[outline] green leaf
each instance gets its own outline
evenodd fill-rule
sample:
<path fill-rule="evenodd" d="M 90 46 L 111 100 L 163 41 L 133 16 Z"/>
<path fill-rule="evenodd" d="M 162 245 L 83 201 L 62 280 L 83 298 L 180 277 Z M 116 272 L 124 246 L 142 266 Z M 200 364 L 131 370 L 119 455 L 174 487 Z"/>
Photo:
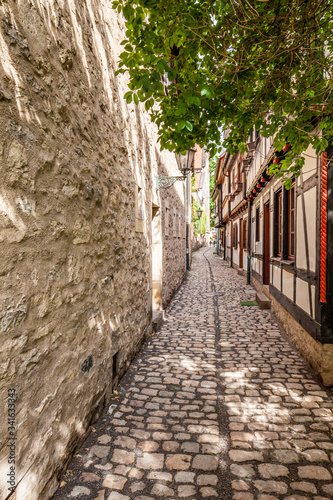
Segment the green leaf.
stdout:
<path fill-rule="evenodd" d="M 193 126 L 191 122 L 187 121 L 185 123 L 186 128 L 190 131 L 194 130 L 193 129 Z"/>
<path fill-rule="evenodd" d="M 168 68 L 168 70 L 167 71 L 169 80 L 173 80 L 175 79 L 177 75 L 176 71 L 172 70 L 174 69 Z"/>
<path fill-rule="evenodd" d="M 133 94 L 130 90 L 129 92 L 127 92 L 124 96 L 125 99 L 128 104 L 130 104 L 132 102 L 132 98 Z"/>
<path fill-rule="evenodd" d="M 201 95 L 203 96 L 207 96 L 208 98 L 211 97 L 211 93 L 209 89 L 207 88 L 203 88 L 201 91 Z"/>
<path fill-rule="evenodd" d="M 333 99 L 331 73 L 333 46 L 331 33 L 333 29 L 331 0 L 292 3 L 288 0 L 240 3 L 223 0 L 216 2 L 146 2 L 135 3 L 131 0 L 114 0 L 112 6 L 123 12 L 126 25 L 126 36 L 122 44 L 124 50 L 120 57 L 116 74 L 127 73 L 129 77 L 129 87 L 145 105 L 153 121 L 158 126 L 161 146 L 171 150 L 185 150 L 192 146 L 193 136 L 212 153 L 221 147 L 221 127 L 229 128 L 229 138 L 223 142 L 231 154 L 245 152 L 244 136 L 248 137 L 255 126 L 262 137 L 275 137 L 275 144 L 280 150 L 287 141 L 292 146 L 283 165 L 283 171 L 275 168 L 276 175 L 288 179 L 292 173 L 298 176 L 302 163 L 298 159 L 311 143 L 319 154 L 327 144 L 327 138 L 333 135 Z M 319 120 L 324 139 L 314 137 L 313 130 Z M 170 81 L 166 93 L 161 78 L 165 71 Z M 132 94 L 126 94 L 126 101 L 137 100 Z"/>
<path fill-rule="evenodd" d="M 188 123 L 184 120 L 180 120 L 177 125 L 176 128 L 177 131 L 181 131 L 182 130 L 186 127 L 186 123 Z"/>

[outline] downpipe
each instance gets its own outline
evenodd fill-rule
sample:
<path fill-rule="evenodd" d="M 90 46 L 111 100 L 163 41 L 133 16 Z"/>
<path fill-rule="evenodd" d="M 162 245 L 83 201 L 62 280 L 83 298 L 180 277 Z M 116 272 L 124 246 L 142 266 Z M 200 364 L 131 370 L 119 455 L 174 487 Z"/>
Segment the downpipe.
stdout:
<path fill-rule="evenodd" d="M 250 284 L 251 272 L 251 257 L 249 254 L 247 257 L 247 282 L 248 286 Z"/>
<path fill-rule="evenodd" d="M 191 225 L 191 174 L 190 171 L 187 175 L 186 182 L 186 200 L 187 204 L 186 225 L 186 270 L 190 270 L 190 239 L 191 231 L 190 233 Z"/>

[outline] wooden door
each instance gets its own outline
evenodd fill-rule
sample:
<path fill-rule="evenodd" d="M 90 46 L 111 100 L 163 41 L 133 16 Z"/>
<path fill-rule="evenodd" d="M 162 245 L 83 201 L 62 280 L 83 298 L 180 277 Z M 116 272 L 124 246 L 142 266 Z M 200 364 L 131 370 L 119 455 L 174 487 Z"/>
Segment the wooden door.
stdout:
<path fill-rule="evenodd" d="M 269 202 L 264 205 L 264 253 L 263 258 L 264 262 L 263 279 L 263 284 L 269 284 L 269 272 L 270 266 L 269 262 L 270 258 L 270 207 Z"/>
<path fill-rule="evenodd" d="M 243 239 L 244 235 L 243 234 L 243 219 L 240 219 L 239 224 L 239 264 L 239 268 L 242 269 L 243 269 Z"/>

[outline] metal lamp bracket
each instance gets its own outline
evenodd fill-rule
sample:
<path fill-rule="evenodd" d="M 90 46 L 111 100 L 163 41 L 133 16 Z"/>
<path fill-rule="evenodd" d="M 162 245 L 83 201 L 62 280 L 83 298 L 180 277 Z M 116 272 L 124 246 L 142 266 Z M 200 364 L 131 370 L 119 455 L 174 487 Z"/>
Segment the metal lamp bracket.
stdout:
<path fill-rule="evenodd" d="M 183 176 L 156 176 L 156 190 L 159 190 L 160 188 L 165 189 L 167 189 L 171 187 L 177 180 L 183 181 L 187 178 Z"/>

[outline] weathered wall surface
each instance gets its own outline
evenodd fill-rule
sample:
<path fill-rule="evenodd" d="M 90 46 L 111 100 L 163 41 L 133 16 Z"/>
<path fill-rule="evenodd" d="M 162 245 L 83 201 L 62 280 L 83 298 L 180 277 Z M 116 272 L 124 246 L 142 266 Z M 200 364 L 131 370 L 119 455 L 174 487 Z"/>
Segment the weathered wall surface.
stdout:
<path fill-rule="evenodd" d="M 167 190 L 161 190 L 160 196 L 164 216 L 162 220 L 163 248 L 163 274 L 162 281 L 163 285 L 162 290 L 162 305 L 164 309 L 171 299 L 175 291 L 180 285 L 184 276 L 186 264 L 186 232 L 184 207 L 185 193 L 185 182 L 178 182 L 173 187 Z M 170 214 L 166 217 L 166 209 Z"/>
<path fill-rule="evenodd" d="M 201 235 L 200 234 L 196 235 L 192 235 L 192 245 L 191 243 L 192 252 L 194 252 L 196 251 L 207 244 L 205 235 Z"/>
<path fill-rule="evenodd" d="M 159 172 L 177 175 L 173 154 L 158 152 L 155 130 L 139 108 L 126 105 L 122 98 L 126 90 L 126 79 L 114 76 L 123 32 L 122 20 L 112 11 L 109 0 L 10 0 L 0 3 L 0 253 L 1 304 L 0 309 L 1 355 L 0 363 L 1 397 L 4 409 L 8 389 L 14 387 L 17 393 L 17 411 L 16 500 L 34 500 L 48 498 L 56 488 L 58 471 L 99 405 L 108 396 L 112 381 L 114 355 L 118 352 L 117 371 L 122 373 L 136 351 L 144 334 L 150 332 L 151 262 L 150 248 L 152 199 L 154 192 L 154 175 Z M 184 235 L 169 243 L 164 257 L 174 256 L 164 274 L 164 282 L 173 276 L 176 282 L 165 291 L 166 301 L 184 275 Z M 0 478 L 0 499 L 8 498 L 6 475 L 8 471 L 7 426 L 5 413 L 1 419 Z M 183 186 L 170 191 L 180 215 L 184 216 Z M 138 213 L 138 188 L 140 192 L 141 207 Z"/>

